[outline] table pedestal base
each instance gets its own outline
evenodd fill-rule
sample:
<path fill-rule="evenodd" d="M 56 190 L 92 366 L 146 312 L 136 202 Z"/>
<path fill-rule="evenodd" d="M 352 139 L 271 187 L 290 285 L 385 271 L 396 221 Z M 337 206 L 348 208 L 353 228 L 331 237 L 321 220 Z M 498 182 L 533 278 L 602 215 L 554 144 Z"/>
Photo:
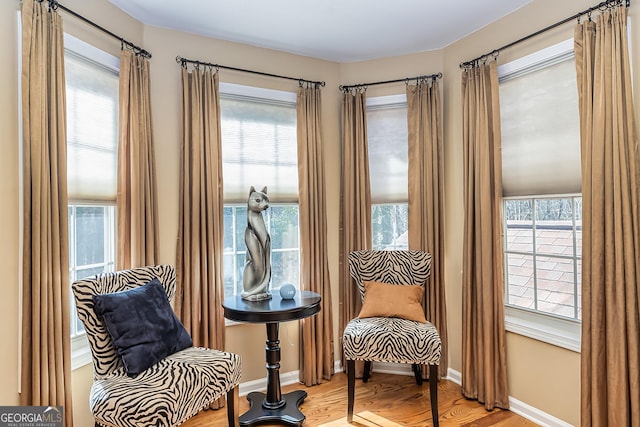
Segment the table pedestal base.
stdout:
<path fill-rule="evenodd" d="M 282 405 L 278 408 L 274 409 L 270 409 L 264 406 L 266 397 L 265 393 L 255 392 L 247 394 L 247 399 L 250 403 L 250 409 L 239 418 L 240 426 L 247 427 L 266 422 L 279 422 L 296 427 L 301 427 L 305 417 L 298 408 L 307 396 L 307 392 L 302 390 L 298 390 L 282 395 Z"/>

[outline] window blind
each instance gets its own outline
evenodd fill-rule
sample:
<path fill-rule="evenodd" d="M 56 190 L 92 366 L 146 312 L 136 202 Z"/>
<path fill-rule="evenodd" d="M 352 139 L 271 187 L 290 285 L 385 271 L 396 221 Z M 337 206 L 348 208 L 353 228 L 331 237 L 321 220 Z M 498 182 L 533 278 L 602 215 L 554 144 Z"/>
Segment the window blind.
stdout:
<path fill-rule="evenodd" d="M 251 185 L 260 190 L 266 185 L 270 201 L 277 203 L 298 203 L 298 181 L 296 115 L 295 103 L 242 96 L 221 94 L 221 123 L 223 162 L 224 203 L 246 203 Z"/>
<path fill-rule="evenodd" d="M 371 197 L 373 204 L 392 203 L 406 203 L 408 199 L 408 144 L 407 111 L 406 102 L 381 105 L 367 105 L 367 123 Z"/>
<path fill-rule="evenodd" d="M 500 103 L 502 146 L 502 179 L 504 196 L 544 195 L 581 193 L 580 136 L 578 102 L 575 63 L 572 50 L 538 60 L 524 68 L 518 67 L 510 73 L 500 73 Z"/>
<path fill-rule="evenodd" d="M 118 133 L 118 74 L 112 70 L 68 51 L 65 55 L 67 131 L 67 162 L 68 196 L 70 201 L 116 201 L 116 186 L 117 149 Z"/>

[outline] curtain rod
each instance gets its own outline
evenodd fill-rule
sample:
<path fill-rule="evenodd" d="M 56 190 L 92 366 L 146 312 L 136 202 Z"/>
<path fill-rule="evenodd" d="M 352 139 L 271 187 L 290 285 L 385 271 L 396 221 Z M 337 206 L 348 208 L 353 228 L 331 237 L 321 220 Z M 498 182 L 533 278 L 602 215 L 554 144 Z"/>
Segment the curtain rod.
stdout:
<path fill-rule="evenodd" d="M 317 87 L 319 86 L 324 87 L 326 83 L 323 81 L 315 81 L 299 78 L 285 76 L 263 72 L 228 66 L 210 63 L 197 60 L 186 59 L 179 56 L 176 57 L 176 62 L 180 64 L 184 68 L 186 68 L 188 63 L 194 64 L 196 66 L 200 65 L 213 67 L 217 69 L 226 69 L 230 70 L 243 72 L 265 76 L 298 81 L 301 85 L 304 83 L 312 84 Z"/>
<path fill-rule="evenodd" d="M 478 65 L 480 61 L 485 60 L 491 56 L 495 57 L 503 50 L 511 47 L 559 26 L 571 21 L 575 19 L 579 20 L 583 15 L 589 15 L 589 19 L 592 12 L 598 10 L 602 11 L 623 4 L 628 8 L 630 5 L 630 0 L 605 0 L 605 1 L 558 22 L 517 40 L 507 44 L 488 53 L 486 53 L 474 59 L 461 63 L 459 68 L 472 68 Z"/>
<path fill-rule="evenodd" d="M 152 57 L 151 53 L 144 49 L 110 31 L 96 23 L 70 9 L 55 0 L 47 0 L 49 4 L 50 9 L 55 11 L 59 8 L 75 17 L 76 18 L 90 25 L 108 35 L 120 41 L 122 45 L 126 45 L 135 53 L 146 58 L 150 58 Z M 46 0 L 35 0 L 41 3 Z"/>
<path fill-rule="evenodd" d="M 343 91 L 347 91 L 356 88 L 365 88 L 369 86 L 400 82 L 405 82 L 407 83 L 412 80 L 426 80 L 430 79 L 435 80 L 443 77 L 442 72 L 434 74 L 428 75 L 424 75 L 412 77 L 408 77 L 403 79 L 398 79 L 366 83 L 351 85 L 340 85 L 339 90 Z"/>

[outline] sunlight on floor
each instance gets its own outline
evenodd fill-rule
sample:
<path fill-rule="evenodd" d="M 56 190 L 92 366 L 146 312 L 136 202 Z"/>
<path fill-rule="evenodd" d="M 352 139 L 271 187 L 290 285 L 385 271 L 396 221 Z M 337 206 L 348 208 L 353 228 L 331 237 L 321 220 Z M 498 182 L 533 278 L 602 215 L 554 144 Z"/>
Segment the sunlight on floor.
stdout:
<path fill-rule="evenodd" d="M 359 427 L 402 427 L 402 425 L 395 423 L 368 411 L 355 414 L 352 423 L 347 423 L 346 417 L 335 421 L 319 425 L 318 427 L 340 427 L 344 426 Z"/>

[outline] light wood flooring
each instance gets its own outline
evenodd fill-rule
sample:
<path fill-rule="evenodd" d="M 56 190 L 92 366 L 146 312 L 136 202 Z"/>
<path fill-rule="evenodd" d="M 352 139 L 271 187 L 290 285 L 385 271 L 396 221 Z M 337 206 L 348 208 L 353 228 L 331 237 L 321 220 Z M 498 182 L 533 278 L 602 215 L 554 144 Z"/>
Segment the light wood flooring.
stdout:
<path fill-rule="evenodd" d="M 426 380 L 421 387 L 416 384 L 413 376 L 383 374 L 374 372 L 368 383 L 356 379 L 354 417 L 352 424 L 346 423 L 347 391 L 345 374 L 339 373 L 333 376 L 331 381 L 312 387 L 295 384 L 282 387 L 282 393 L 300 389 L 307 391 L 308 395 L 300 408 L 306 417 L 303 427 L 340 427 L 344 426 L 361 427 L 419 427 L 432 426 L 429 398 L 429 384 Z M 508 427 L 519 426 L 536 426 L 530 421 L 509 411 L 500 410 L 488 411 L 478 402 L 465 399 L 461 393 L 459 385 L 447 380 L 441 380 L 438 385 L 439 413 L 440 427 L 453 426 L 477 427 L 494 426 Z M 208 410 L 185 422 L 181 427 L 219 427 L 226 426 L 226 409 L 216 411 Z M 240 396 L 240 415 L 250 408 L 245 396 Z M 260 424 L 266 427 L 277 424 Z"/>

